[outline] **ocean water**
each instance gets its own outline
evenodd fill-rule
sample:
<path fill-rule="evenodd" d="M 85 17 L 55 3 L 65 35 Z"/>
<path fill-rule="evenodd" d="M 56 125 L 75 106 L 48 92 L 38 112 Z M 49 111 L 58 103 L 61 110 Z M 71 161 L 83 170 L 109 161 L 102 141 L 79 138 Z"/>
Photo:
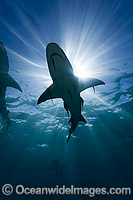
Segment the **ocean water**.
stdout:
<path fill-rule="evenodd" d="M 64 0 L 60 1 L 12 1 L 12 2 L 4 0 L 1 4 L 0 9 L 1 22 L 0 39 L 6 47 L 8 55 L 10 68 L 9 74 L 18 82 L 22 89 L 22 93 L 12 88 L 7 88 L 6 95 L 6 102 L 10 117 L 11 123 L 7 131 L 5 132 L 5 123 L 0 115 L 0 193 L 1 199 L 73 199 L 79 199 L 90 198 L 86 195 L 70 196 L 64 195 L 60 196 L 22 195 L 16 195 L 14 191 L 11 196 L 4 196 L 1 191 L 2 186 L 7 183 L 11 184 L 14 188 L 20 184 L 26 187 L 52 187 L 65 185 L 69 188 L 71 184 L 77 187 L 104 187 L 108 188 L 115 187 L 129 187 L 133 189 L 133 33 L 132 14 L 131 9 L 132 5 L 132 1 L 83 1 L 68 1 Z M 106 85 L 95 87 L 95 93 L 91 88 L 82 92 L 81 95 L 84 100 L 84 105 L 82 114 L 88 123 L 79 123 L 68 144 L 67 141 L 70 126 L 68 124 L 69 119 L 65 110 L 61 99 L 50 100 L 37 106 L 37 100 L 41 94 L 52 82 L 47 65 L 45 51 L 46 45 L 50 42 L 56 42 L 61 46 L 67 55 L 72 65 L 77 76 L 84 72 L 86 76 L 98 78 L 104 81 Z M 112 195 L 98 195 L 93 199 L 122 200 L 132 199 L 133 195 Z"/>

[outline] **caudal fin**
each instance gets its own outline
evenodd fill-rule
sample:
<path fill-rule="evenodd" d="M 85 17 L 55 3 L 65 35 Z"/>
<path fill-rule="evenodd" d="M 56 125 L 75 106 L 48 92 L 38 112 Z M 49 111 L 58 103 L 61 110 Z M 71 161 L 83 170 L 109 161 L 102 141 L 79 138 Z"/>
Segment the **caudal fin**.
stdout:
<path fill-rule="evenodd" d="M 71 135 L 73 131 L 72 128 L 70 128 L 69 133 L 69 135 L 67 139 L 67 143 L 68 143 Z"/>
<path fill-rule="evenodd" d="M 72 115 L 69 121 L 70 124 L 71 122 L 71 127 L 69 131 L 69 135 L 67 139 L 67 143 L 68 143 L 71 135 L 74 131 L 79 121 L 82 121 L 86 123 L 86 120 L 85 119 L 81 114 L 79 120 L 74 120 L 73 116 Z"/>

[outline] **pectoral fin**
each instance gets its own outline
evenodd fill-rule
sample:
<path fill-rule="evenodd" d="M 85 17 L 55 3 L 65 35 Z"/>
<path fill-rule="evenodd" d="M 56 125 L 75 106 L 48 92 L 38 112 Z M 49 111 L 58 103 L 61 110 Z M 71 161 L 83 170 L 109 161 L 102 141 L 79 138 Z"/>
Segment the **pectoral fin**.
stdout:
<path fill-rule="evenodd" d="M 39 104 L 46 101 L 50 99 L 59 98 L 61 98 L 57 91 L 57 89 L 55 85 L 53 84 L 50 86 L 42 93 L 37 102 L 37 104 Z"/>
<path fill-rule="evenodd" d="M 79 79 L 78 84 L 78 88 L 79 92 L 81 92 L 86 89 L 92 87 L 100 85 L 104 85 L 106 84 L 102 81 L 98 79 L 92 78 L 86 78 L 82 79 Z"/>
<path fill-rule="evenodd" d="M 17 82 L 8 74 L 7 74 L 5 75 L 4 75 L 1 77 L 0 84 L 1 85 L 4 87 L 12 87 L 16 89 L 17 89 L 22 92 L 22 90 Z"/>

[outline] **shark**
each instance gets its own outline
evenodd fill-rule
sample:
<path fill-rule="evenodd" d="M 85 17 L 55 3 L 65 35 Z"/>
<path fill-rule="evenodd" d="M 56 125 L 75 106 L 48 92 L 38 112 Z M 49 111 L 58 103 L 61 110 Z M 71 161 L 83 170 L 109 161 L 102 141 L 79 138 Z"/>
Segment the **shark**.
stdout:
<path fill-rule="evenodd" d="M 63 168 L 67 167 L 66 166 L 66 165 L 60 163 L 59 160 L 51 160 L 50 166 L 45 170 L 50 171 L 54 171 L 56 173 L 56 177 L 58 175 L 62 175 L 63 177 Z"/>
<path fill-rule="evenodd" d="M 9 63 L 8 59 L 7 52 L 2 42 L 0 42 L 0 113 L 5 121 L 6 121 L 7 129 L 5 130 L 7 130 L 10 123 L 10 119 L 8 113 L 10 112 L 7 110 L 6 103 L 6 99 L 5 101 L 6 95 L 6 91 L 7 87 L 12 87 L 16 89 L 17 89 L 22 92 L 22 90 L 17 82 L 8 74 L 9 68 Z"/>
<path fill-rule="evenodd" d="M 39 104 L 46 101 L 50 99 L 60 98 L 62 99 L 64 103 L 64 107 L 68 114 L 68 117 L 70 112 L 71 116 L 69 122 L 71 126 L 69 130 L 69 134 L 67 140 L 67 144 L 69 140 L 71 135 L 75 130 L 76 126 L 77 126 L 79 121 L 82 121 L 86 123 L 86 119 L 82 116 L 81 112 L 84 102 L 84 101 L 80 95 L 81 92 L 86 89 L 91 87 L 94 88 L 94 86 L 102 85 L 106 84 L 103 81 L 95 78 L 83 78 L 81 79 L 75 76 L 74 73 L 72 66 L 70 62 L 65 53 L 59 45 L 55 43 L 49 43 L 46 48 L 46 56 L 49 70 L 51 78 L 52 78 L 53 82 L 41 95 L 38 99 L 37 104 Z"/>

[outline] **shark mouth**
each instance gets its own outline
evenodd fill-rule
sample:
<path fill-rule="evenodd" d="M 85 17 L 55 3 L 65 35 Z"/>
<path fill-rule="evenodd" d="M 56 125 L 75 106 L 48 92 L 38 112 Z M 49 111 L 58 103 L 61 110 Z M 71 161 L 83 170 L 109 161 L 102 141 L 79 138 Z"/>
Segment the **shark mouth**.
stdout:
<path fill-rule="evenodd" d="M 57 53 L 53 53 L 50 57 L 49 60 L 53 59 L 52 58 L 52 57 L 57 56 L 61 57 L 62 59 L 63 57 L 61 55 Z"/>

